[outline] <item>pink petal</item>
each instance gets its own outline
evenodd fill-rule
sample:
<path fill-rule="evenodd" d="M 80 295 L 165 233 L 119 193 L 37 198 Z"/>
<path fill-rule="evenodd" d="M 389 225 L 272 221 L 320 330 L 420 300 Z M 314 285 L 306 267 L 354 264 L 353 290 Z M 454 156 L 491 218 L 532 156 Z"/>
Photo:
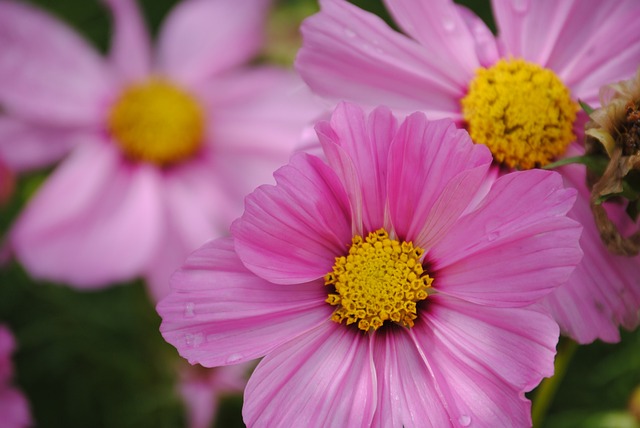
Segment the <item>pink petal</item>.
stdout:
<path fill-rule="evenodd" d="M 160 32 L 158 46 L 158 66 L 161 71 L 185 83 L 197 83 L 211 75 L 221 73 L 248 61 L 257 53 L 263 42 L 266 17 L 270 0 L 188 0 L 176 6 L 164 23 Z"/>
<path fill-rule="evenodd" d="M 98 124 L 102 119 L 105 104 L 113 90 L 113 82 L 103 61 L 90 46 L 69 28 L 48 15 L 22 2 L 5 1 L 0 3 L 0 102 L 8 109 L 41 122 L 57 125 L 77 125 Z"/>
<path fill-rule="evenodd" d="M 419 42 L 435 60 L 449 68 L 458 69 L 461 79 L 457 83 L 461 85 L 467 84 L 474 74 L 476 69 L 481 65 L 475 50 L 475 43 L 474 36 L 460 12 L 460 8 L 450 0 L 432 0 L 427 3 L 413 0 L 385 0 L 385 4 L 394 18 L 404 31 Z"/>
<path fill-rule="evenodd" d="M 210 80 L 206 85 L 200 85 L 197 93 L 203 100 L 209 114 L 208 141 L 212 152 L 216 171 L 226 180 L 225 184 L 233 198 L 240 200 L 261 184 L 273 182 L 273 172 L 288 161 L 305 128 L 311 128 L 311 123 L 320 113 L 319 105 L 299 78 L 292 73 L 280 69 L 263 67 L 252 70 L 246 70 Z"/>
<path fill-rule="evenodd" d="M 82 131 L 56 128 L 26 122 L 10 116 L 2 116 L 0 120 L 0 158 L 12 169 L 16 171 L 23 171 L 48 166 L 59 160 L 70 150 L 74 143 L 82 141 L 85 136 Z"/>
<path fill-rule="evenodd" d="M 564 216 L 575 202 L 575 190 L 563 188 L 560 175 L 551 171 L 532 170 L 523 172 L 514 172 L 499 178 L 477 209 L 461 218 L 444 239 L 436 244 L 426 256 L 435 279 L 433 285 L 436 290 L 473 302 L 495 306 L 521 306 L 531 304 L 567 281 L 582 256 L 578 243 L 581 229 L 578 223 Z"/>
<path fill-rule="evenodd" d="M 573 0 L 558 2 L 543 0 L 526 0 L 522 1 L 508 0 L 493 0 L 492 4 L 499 31 L 499 39 L 507 51 L 502 54 L 522 58 L 546 66 L 561 65 L 550 60 L 555 47 L 559 47 L 566 54 L 572 51 L 565 50 L 566 46 L 567 38 L 573 38 L 574 42 L 584 38 L 576 34 L 589 20 L 594 8 L 583 7 L 584 1 Z M 572 25 L 578 23 L 571 33 L 565 33 L 565 29 Z"/>
<path fill-rule="evenodd" d="M 124 162 L 111 144 L 93 142 L 79 146 L 50 177 L 30 202 L 19 218 L 12 232 L 12 241 L 17 257 L 32 275 L 39 278 L 68 283 L 80 287 L 101 287 L 114 282 L 133 279 L 141 273 L 159 241 L 161 230 L 160 184 L 157 171 L 146 165 L 131 165 Z"/>
<path fill-rule="evenodd" d="M 389 156 L 388 187 L 388 200 L 390 217 L 397 235 L 403 239 L 409 240 L 426 249 L 443 237 L 473 199 L 480 187 L 491 162 L 490 152 L 484 146 L 473 144 L 466 131 L 457 129 L 450 120 L 428 121 L 422 113 L 416 113 L 407 118 L 401 126 L 391 147 Z"/>
<path fill-rule="evenodd" d="M 505 56 L 511 55 L 538 63 L 557 72 L 559 76 L 572 90 L 574 97 L 596 102 L 598 89 L 603 85 L 631 77 L 637 68 L 640 55 L 640 29 L 635 19 L 640 13 L 640 4 L 635 0 L 623 0 L 611 3 L 594 0 L 580 1 L 526 0 L 522 1 L 494 0 L 493 5 L 501 41 L 506 46 Z"/>
<path fill-rule="evenodd" d="M 182 268 L 171 277 L 172 292 L 158 304 L 157 309 L 163 320 L 160 329 L 165 339 L 176 347 L 181 355 L 193 364 L 198 363 L 208 367 L 240 363 L 263 356 L 281 344 L 328 320 L 331 314 L 331 307 L 323 301 L 327 295 L 321 282 L 289 285 L 277 285 L 261 279 L 246 269 L 233 250 L 233 241 L 227 237 L 206 244 L 190 256 Z"/>
<path fill-rule="evenodd" d="M 151 66 L 151 52 L 149 35 L 137 4 L 134 0 L 103 0 L 113 14 L 113 34 L 110 49 L 110 60 L 115 69 L 127 80 L 136 80 L 144 78 L 149 74 Z"/>
<path fill-rule="evenodd" d="M 314 280 L 330 272 L 336 257 L 346 253 L 352 238 L 351 227 L 351 213 L 346 193 L 335 173 L 317 157 L 303 154 L 293 156 L 291 163 L 275 172 L 276 186 L 265 185 L 260 187 L 246 198 L 244 215 L 233 224 L 231 229 L 236 242 L 236 249 L 240 258 L 248 269 L 271 282 L 286 284 L 292 284 Z"/>
<path fill-rule="evenodd" d="M 412 340 L 403 329 L 393 329 L 377 332 L 374 337 L 373 353 L 378 383 L 378 402 L 373 427 L 386 428 L 394 428 L 445 427 L 451 425 L 451 420 L 440 398 L 439 389 L 434 376 L 430 371 Z"/>
<path fill-rule="evenodd" d="M 369 349 L 369 338 L 365 335 L 332 322 L 327 322 L 314 329 L 296 337 L 276 349 L 265 357 L 255 370 L 247 385 L 243 413 L 244 420 L 248 426 L 315 427 L 369 427 L 375 410 L 376 378 Z"/>
<path fill-rule="evenodd" d="M 479 62 L 482 67 L 488 67 L 497 62 L 500 57 L 497 40 L 491 31 L 487 26 L 482 19 L 478 17 L 475 13 L 463 6 L 458 5 L 457 10 L 473 37 L 472 39 L 475 46 L 475 51 Z"/>
<path fill-rule="evenodd" d="M 0 415 L 2 418 L 1 424 L 2 428 L 26 428 L 33 425 L 29 409 L 29 405 L 23 394 L 17 390 L 12 388 L 0 388 Z"/>
<path fill-rule="evenodd" d="M 239 194 L 234 200 L 225 193 L 226 181 L 218 175 L 212 160 L 206 155 L 164 172 L 163 184 L 164 226 L 161 241 L 157 247 L 145 275 L 152 296 L 156 302 L 169 293 L 169 278 L 173 272 L 179 268 L 188 255 L 209 240 L 226 235 L 233 219 L 242 214 L 242 201 Z"/>
<path fill-rule="evenodd" d="M 640 323 L 638 309 L 640 305 L 640 256 L 630 258 L 611 254 L 601 242 L 588 204 L 589 192 L 586 186 L 584 167 L 576 166 L 563 167 L 562 172 L 567 184 L 579 189 L 579 197 L 569 216 L 579 221 L 584 227 L 583 233 L 580 239 L 580 244 L 584 252 L 584 257 L 567 283 L 559 288 L 546 298 L 546 302 L 563 332 L 584 345 L 598 339 L 608 342 L 617 342 L 621 339 L 617 328 L 621 325 L 628 329 L 635 329 Z M 609 214 L 621 218 L 626 215 L 620 210 Z"/>
<path fill-rule="evenodd" d="M 352 104 L 341 103 L 336 109 L 331 117 L 331 121 L 318 124 L 316 128 L 329 164 L 340 177 L 350 198 L 355 217 L 356 233 L 361 234 L 371 232 L 385 225 L 384 220 L 386 197 L 387 162 L 389 147 L 397 129 L 397 122 L 390 110 L 382 107 L 376 109 L 366 118 L 362 109 Z"/>
<path fill-rule="evenodd" d="M 422 110 L 427 112 L 431 118 L 446 117 L 461 119 L 459 100 L 464 95 L 470 76 L 468 72 L 450 64 L 441 62 L 428 51 L 412 40 L 390 29 L 387 24 L 375 15 L 365 12 L 344 0 L 322 0 L 321 12 L 307 19 L 302 25 L 303 45 L 296 60 L 296 68 L 315 93 L 337 100 L 347 100 L 375 106 L 384 103 L 399 114 Z"/>
<path fill-rule="evenodd" d="M 494 308 L 476 305 L 440 296 L 432 296 L 416 325 L 410 332 L 428 370 L 436 383 L 440 401 L 448 413 L 453 424 L 465 426 L 531 426 L 530 403 L 524 396 L 524 392 L 530 390 L 545 376 L 553 374 L 553 362 L 559 330 L 551 318 L 535 308 Z"/>

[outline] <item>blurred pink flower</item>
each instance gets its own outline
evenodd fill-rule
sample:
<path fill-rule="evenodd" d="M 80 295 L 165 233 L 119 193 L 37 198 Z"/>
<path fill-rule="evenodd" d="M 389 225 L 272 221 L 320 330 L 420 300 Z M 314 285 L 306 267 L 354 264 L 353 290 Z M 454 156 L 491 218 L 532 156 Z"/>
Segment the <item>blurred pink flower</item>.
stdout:
<path fill-rule="evenodd" d="M 213 368 L 204 368 L 200 366 L 190 366 L 185 363 L 182 368 L 179 389 L 187 408 L 187 420 L 189 428 L 209 428 L 215 420 L 220 399 L 226 395 L 241 394 L 245 387 L 252 364 L 243 364 Z"/>
<path fill-rule="evenodd" d="M 13 367 L 11 359 L 11 355 L 15 348 L 15 342 L 11 333 L 4 325 L 0 325 L 0 428 L 23 428 L 31 425 L 31 418 L 28 404 L 22 393 L 11 386 L 10 382 L 13 374 Z"/>
<path fill-rule="evenodd" d="M 578 241 L 581 227 L 565 215 L 575 200 L 575 189 L 564 189 L 559 173 L 537 170 L 513 173 L 488 183 L 484 181 L 492 160 L 488 148 L 472 144 L 468 134 L 447 120 L 429 122 L 421 112 L 409 116 L 400 126 L 387 108 L 379 107 L 367 117 L 359 107 L 341 103 L 328 122 L 322 122 L 316 127 L 328 164 L 313 155 L 299 154 L 275 173 L 276 185 L 263 185 L 246 198 L 244 215 L 232 224 L 232 237 L 211 241 L 193 253 L 172 277 L 172 292 L 158 304 L 163 335 L 188 361 L 209 367 L 234 364 L 265 356 L 246 385 L 243 415 L 247 426 L 291 427 L 340 426 L 412 427 L 461 425 L 496 426 L 530 426 L 530 403 L 523 395 L 551 373 L 559 331 L 556 323 L 534 303 L 566 281 L 581 257 Z M 531 211 L 529 202 L 513 196 L 526 191 L 539 209 Z"/>
<path fill-rule="evenodd" d="M 474 142 L 483 142 L 484 132 L 493 133 L 502 145 L 492 150 L 496 158 L 511 146 L 531 157 L 544 152 L 529 141 L 510 144 L 508 139 L 524 135 L 543 142 L 550 131 L 565 120 L 564 138 L 551 156 L 579 155 L 585 152 L 581 144 L 586 115 L 580 110 L 575 117 L 576 98 L 597 107 L 599 87 L 632 76 L 640 59 L 640 27 L 635 20 L 640 13 L 640 2 L 633 0 L 608 1 L 492 0 L 499 33 L 496 38 L 482 21 L 467 9 L 448 0 L 384 0 L 390 13 L 407 36 L 394 31 L 379 18 L 342 0 L 320 0 L 321 11 L 304 22 L 302 28 L 304 42 L 296 61 L 297 70 L 315 92 L 334 100 L 350 100 L 371 105 L 385 104 L 397 112 L 423 111 L 431 118 L 452 117 L 459 126 L 468 126 Z M 577 188 L 580 195 L 570 215 L 585 226 L 580 242 L 586 255 L 568 283 L 549 296 L 546 302 L 564 332 L 582 344 L 599 338 L 609 342 L 619 341 L 619 324 L 631 329 L 640 323 L 640 257 L 628 258 L 611 255 L 601 242 L 589 209 L 584 167 L 571 166 L 560 169 L 566 184 Z M 485 89 L 495 82 L 476 83 L 480 67 L 495 71 L 491 78 L 511 72 L 520 81 L 496 97 Z M 566 113 L 558 112 L 557 99 L 549 101 L 547 94 L 567 88 Z M 476 127 L 477 137 L 462 106 L 465 97 L 470 116 L 494 116 Z M 533 132 L 527 127 L 535 122 L 544 132 Z M 468 96 L 475 91 L 484 102 L 479 103 Z M 554 81 L 546 93 L 541 80 Z M 621 220 L 625 215 L 619 208 L 616 215 Z M 501 135 L 498 128 L 502 120 L 505 124 Z"/>
<path fill-rule="evenodd" d="M 108 59 L 103 59 L 72 30 L 42 12 L 20 2 L 0 1 L 0 83 L 0 103 L 9 111 L 1 138 L 11 135 L 10 149 L 45 155 L 39 148 L 61 141 L 74 141 L 74 148 L 34 196 L 12 229 L 12 244 L 18 258 L 33 276 L 67 283 L 84 288 L 95 288 L 145 275 L 156 298 L 164 295 L 168 288 L 168 276 L 194 248 L 213 237 L 224 234 L 231 220 L 241 212 L 243 196 L 262 183 L 270 180 L 273 169 L 286 162 L 303 128 L 317 113 L 310 94 L 301 81 L 288 71 L 267 67 L 244 67 L 261 46 L 269 0 L 191 0 L 182 2 L 169 14 L 160 31 L 157 47 L 152 49 L 136 4 L 131 0 L 104 0 L 114 15 L 114 34 Z M 41 162 L 26 154 L 17 165 Z"/>

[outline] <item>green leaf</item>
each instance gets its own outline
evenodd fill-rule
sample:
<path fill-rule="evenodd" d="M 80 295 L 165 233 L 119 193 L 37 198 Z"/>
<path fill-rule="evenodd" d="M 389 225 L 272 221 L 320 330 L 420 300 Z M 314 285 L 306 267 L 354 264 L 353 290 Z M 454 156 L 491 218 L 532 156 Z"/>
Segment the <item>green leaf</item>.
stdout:
<path fill-rule="evenodd" d="M 590 116 L 593 112 L 595 109 L 593 108 L 585 102 L 581 101 L 583 100 L 578 100 L 578 102 L 582 109 Z"/>
<path fill-rule="evenodd" d="M 551 170 L 563 166 L 571 164 L 582 164 L 586 166 L 589 170 L 599 175 L 603 173 L 608 163 L 608 158 L 601 155 L 582 155 L 584 156 L 579 156 L 561 159 L 555 162 L 546 165 L 541 169 Z"/>

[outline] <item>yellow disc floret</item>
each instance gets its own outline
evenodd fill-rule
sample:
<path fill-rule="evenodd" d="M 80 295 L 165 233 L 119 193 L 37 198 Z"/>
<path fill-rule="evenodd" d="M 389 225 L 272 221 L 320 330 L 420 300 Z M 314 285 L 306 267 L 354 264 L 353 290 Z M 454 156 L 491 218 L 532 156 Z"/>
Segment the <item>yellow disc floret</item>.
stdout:
<path fill-rule="evenodd" d="M 345 321 L 347 325 L 357 323 L 358 328 L 364 331 L 376 330 L 388 320 L 407 327 L 412 327 L 417 316 L 416 302 L 426 299 L 427 291 L 433 280 L 424 272 L 420 259 L 424 253 L 423 249 L 416 247 L 410 242 L 402 242 L 390 238 L 388 233 L 382 228 L 375 232 L 369 233 L 365 240 L 359 234 L 354 237 L 347 256 L 337 257 L 332 271 L 325 276 L 325 285 L 335 286 L 335 292 L 328 295 L 326 302 L 337 307 L 332 316 L 332 320 L 339 323 Z"/>
<path fill-rule="evenodd" d="M 578 109 L 577 104 L 571 100 L 569 90 L 552 71 L 520 59 L 501 60 L 489 69 L 481 68 L 470 85 L 467 96 L 462 100 L 462 110 L 471 137 L 474 142 L 488 146 L 497 162 L 514 169 L 527 169 L 544 166 L 564 153 L 569 143 L 575 139 L 572 129 Z"/>
<path fill-rule="evenodd" d="M 183 90 L 163 79 L 151 79 L 145 82 L 127 87 L 111 109 L 108 119 L 108 129 L 127 157 L 133 160 L 148 162 L 163 166 L 177 163 L 195 154 L 200 147 L 204 131 L 204 117 L 201 107 L 195 99 Z"/>

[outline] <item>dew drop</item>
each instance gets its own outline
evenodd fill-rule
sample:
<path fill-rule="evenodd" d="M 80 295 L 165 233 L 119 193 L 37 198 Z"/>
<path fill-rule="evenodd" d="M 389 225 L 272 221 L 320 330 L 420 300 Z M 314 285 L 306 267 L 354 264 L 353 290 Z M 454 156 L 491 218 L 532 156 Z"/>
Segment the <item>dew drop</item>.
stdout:
<path fill-rule="evenodd" d="M 356 36 L 356 32 L 349 28 L 345 28 L 344 31 L 345 35 L 350 38 L 355 38 Z"/>
<path fill-rule="evenodd" d="M 226 363 L 231 364 L 237 363 L 239 361 L 244 357 L 240 354 L 232 354 L 227 358 Z"/>
<path fill-rule="evenodd" d="M 494 232 L 489 232 L 487 235 L 487 240 L 490 242 L 492 242 L 499 238 L 500 234 L 498 231 L 492 231 Z"/>
<path fill-rule="evenodd" d="M 185 342 L 187 346 L 192 347 L 197 347 L 201 345 L 204 341 L 204 337 L 202 333 L 193 334 L 189 333 L 185 335 Z"/>
<path fill-rule="evenodd" d="M 458 420 L 459 424 L 464 427 L 466 427 L 470 425 L 471 423 L 471 417 L 468 415 L 461 415 Z"/>
<path fill-rule="evenodd" d="M 529 0 L 512 0 L 512 4 L 513 8 L 515 11 L 523 13 L 527 11 L 529 7 Z"/>
<path fill-rule="evenodd" d="M 189 302 L 185 304 L 184 317 L 185 317 L 189 318 L 194 316 L 195 314 L 195 303 L 191 302 Z"/>
<path fill-rule="evenodd" d="M 455 22 L 450 18 L 445 18 L 442 22 L 442 24 L 445 30 L 449 32 L 452 32 L 455 28 Z"/>

